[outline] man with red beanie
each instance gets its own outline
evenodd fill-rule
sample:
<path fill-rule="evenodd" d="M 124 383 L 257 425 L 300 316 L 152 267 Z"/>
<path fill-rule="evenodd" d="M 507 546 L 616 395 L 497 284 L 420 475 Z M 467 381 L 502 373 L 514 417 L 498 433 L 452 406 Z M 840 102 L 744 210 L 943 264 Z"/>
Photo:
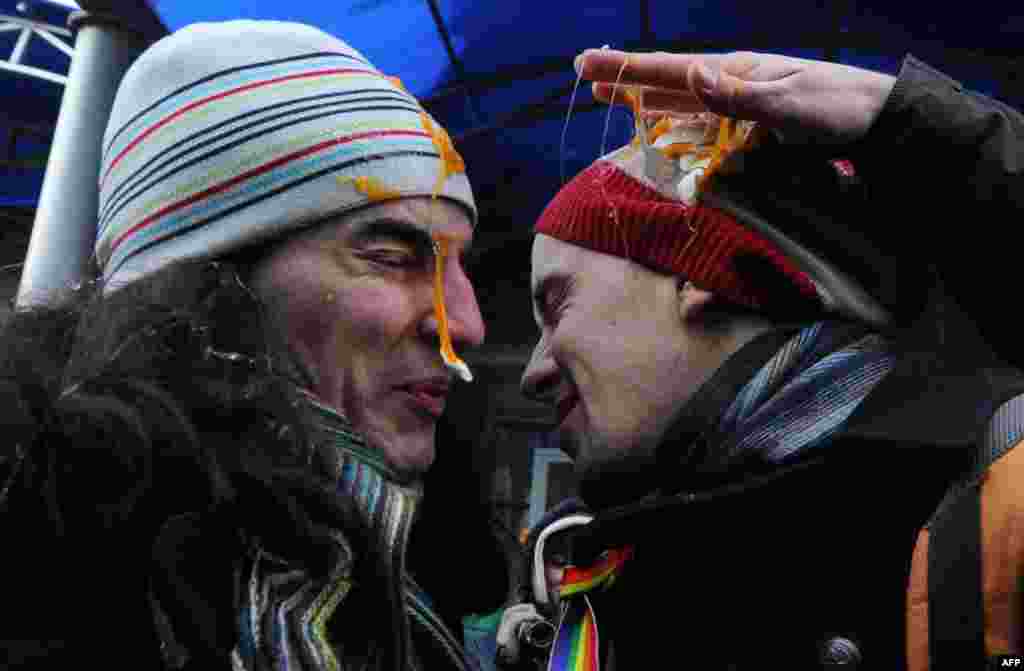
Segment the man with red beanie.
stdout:
<path fill-rule="evenodd" d="M 1015 430 L 991 430 L 992 413 L 1024 390 L 1018 371 L 954 370 L 945 365 L 950 348 L 929 312 L 936 292 L 927 257 L 894 256 L 892 242 L 861 229 L 889 213 L 839 143 L 864 134 L 893 94 L 913 96 L 918 64 L 911 60 L 901 80 L 828 63 L 812 76 L 837 88 L 805 88 L 724 110 L 762 124 L 706 113 L 640 114 L 635 140 L 582 171 L 559 192 L 536 223 L 531 282 L 540 339 L 522 379 L 525 394 L 557 407 L 559 437 L 576 464 L 582 497 L 594 515 L 580 518 L 555 608 L 538 588 L 539 614 L 552 617 L 558 627 L 548 668 L 631 669 L 665 664 L 704 669 L 816 668 L 837 664 L 884 669 L 938 668 L 950 663 L 983 664 L 986 654 L 1016 652 L 1012 623 L 1012 595 L 989 586 L 1001 579 L 968 541 L 982 495 L 979 472 L 1020 440 Z M 703 103 L 693 58 L 682 69 L 675 100 Z M 633 89 L 627 96 L 651 109 L 670 110 L 670 91 Z M 827 125 L 808 122 L 816 97 L 836 105 Z M 813 142 L 796 148 L 788 121 L 818 131 Z M 943 390 L 955 387 L 971 404 L 943 403 Z M 804 113 L 777 111 L 802 95 Z M 922 406 L 935 420 L 926 427 L 919 420 Z M 611 98 L 609 86 L 597 84 L 597 97 Z"/>

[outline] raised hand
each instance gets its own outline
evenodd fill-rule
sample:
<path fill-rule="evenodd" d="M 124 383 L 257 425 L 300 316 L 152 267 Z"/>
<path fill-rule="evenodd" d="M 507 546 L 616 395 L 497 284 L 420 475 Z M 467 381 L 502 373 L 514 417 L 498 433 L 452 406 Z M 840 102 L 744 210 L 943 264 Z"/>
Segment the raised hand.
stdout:
<path fill-rule="evenodd" d="M 576 58 L 576 67 L 584 78 L 593 82 L 594 95 L 598 100 L 612 101 L 614 83 L 644 87 L 643 103 L 646 110 L 683 113 L 707 110 L 731 117 L 758 121 L 774 129 L 787 141 L 840 143 L 855 140 L 866 132 L 880 112 L 895 82 L 892 76 L 846 65 L 770 54 L 747 52 L 715 54 L 630 53 L 607 49 L 589 49 Z M 625 104 L 626 98 L 620 90 L 613 101 Z"/>

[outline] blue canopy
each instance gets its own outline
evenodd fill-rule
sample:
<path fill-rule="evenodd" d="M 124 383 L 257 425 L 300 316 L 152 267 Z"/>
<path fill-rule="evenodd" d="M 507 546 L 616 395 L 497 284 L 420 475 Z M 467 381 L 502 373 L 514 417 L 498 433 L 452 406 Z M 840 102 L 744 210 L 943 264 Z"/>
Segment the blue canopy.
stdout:
<path fill-rule="evenodd" d="M 1011 16 L 1000 5 L 965 7 L 916 1 L 848 0 L 828 3 L 812 0 L 766 3 L 724 0 L 713 3 L 673 0 L 596 0 L 585 3 L 557 3 L 548 1 L 486 2 L 467 0 L 356 0 L 284 3 L 267 0 L 123 0 L 107 3 L 128 14 L 153 14 L 171 31 L 193 22 L 244 18 L 290 20 L 315 25 L 352 43 L 383 71 L 398 76 L 452 132 L 465 160 L 481 204 L 483 228 L 527 228 L 562 181 L 599 156 L 603 141 L 609 149 L 626 140 L 631 126 L 627 114 L 594 104 L 586 85 L 580 88 L 568 127 L 564 127 L 575 76 L 570 63 L 580 50 L 605 44 L 627 49 L 702 50 L 756 49 L 834 60 L 894 72 L 909 51 L 979 90 L 1024 107 L 1024 87 L 1019 82 L 1024 9 Z M 0 85 L 7 99 L 19 103 L 4 105 L 0 121 L 7 129 L 31 127 L 36 133 L 21 133 L 1 174 L 0 203 L 32 204 L 42 172 L 30 165 L 45 149 L 45 131 L 53 125 L 61 86 L 0 72 Z M 29 9 L 61 26 L 69 12 L 52 1 L 31 0 Z M 68 60 L 40 42 L 38 55 L 30 49 L 28 56 L 59 70 Z M 13 47 L 14 33 L 0 33 L 0 57 Z M 15 0 L 0 0 L 0 13 L 16 14 Z"/>

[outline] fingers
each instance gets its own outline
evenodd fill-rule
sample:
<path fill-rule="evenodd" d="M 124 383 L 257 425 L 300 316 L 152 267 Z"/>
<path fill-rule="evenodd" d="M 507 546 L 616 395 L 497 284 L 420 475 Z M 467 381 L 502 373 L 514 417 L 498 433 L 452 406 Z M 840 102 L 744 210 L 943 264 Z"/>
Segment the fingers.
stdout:
<path fill-rule="evenodd" d="M 766 82 L 746 81 L 747 76 L 757 67 L 758 61 L 754 54 L 736 53 L 719 55 L 711 54 L 630 53 L 612 50 L 590 50 L 583 51 L 577 62 L 583 77 L 594 81 L 592 88 L 595 100 L 627 104 L 623 90 L 615 91 L 615 81 L 621 86 L 640 86 L 643 90 L 643 107 L 685 114 L 710 110 L 718 114 L 738 118 L 755 119 L 759 116 L 758 99 Z"/>
<path fill-rule="evenodd" d="M 518 662 L 520 654 L 519 629 L 524 622 L 542 619 L 533 604 L 521 603 L 505 609 L 496 634 L 496 641 L 499 657 L 504 665 L 511 666 Z"/>
<path fill-rule="evenodd" d="M 682 113 L 690 113 L 704 111 L 706 108 L 697 96 L 687 91 L 673 91 L 661 89 L 644 88 L 642 95 L 643 108 L 677 112 Z M 613 93 L 614 85 L 606 83 L 595 83 L 592 88 L 595 99 L 605 102 L 613 102 L 617 104 L 628 104 L 622 87 Z"/>
<path fill-rule="evenodd" d="M 790 134 L 793 127 L 805 128 L 812 136 L 826 138 L 857 138 L 864 134 L 878 114 L 892 90 L 894 79 L 886 75 L 839 64 L 814 61 L 786 56 L 743 51 L 720 54 L 627 53 L 619 50 L 591 50 L 584 51 L 575 63 L 582 77 L 592 81 L 596 100 L 629 104 L 622 90 L 612 95 L 615 83 L 644 89 L 643 110 L 659 109 L 670 112 L 689 113 L 707 110 L 723 116 L 759 122 Z"/>
<path fill-rule="evenodd" d="M 725 84 L 727 76 L 724 72 L 720 73 L 712 70 L 705 64 L 699 61 L 691 63 L 686 72 L 686 79 L 689 89 L 704 102 L 714 97 L 721 84 Z"/>
<path fill-rule="evenodd" d="M 712 90 L 707 90 L 698 95 L 689 91 L 671 91 L 659 89 L 643 89 L 642 98 L 642 109 L 678 114 L 690 114 L 710 111 L 721 115 L 739 118 L 755 118 L 757 110 L 751 110 L 750 100 L 751 86 L 739 80 L 727 76 L 722 78 L 721 85 Z M 621 85 L 616 92 L 614 84 L 596 83 L 592 87 L 594 98 L 599 101 L 629 107 L 630 103 Z"/>
<path fill-rule="evenodd" d="M 686 73 L 692 64 L 699 63 L 716 71 L 720 66 L 724 56 L 704 54 L 638 53 L 630 53 L 608 49 L 587 49 L 576 60 L 577 71 L 581 73 L 584 79 L 599 82 L 614 82 L 618 80 L 621 84 L 639 85 L 670 90 L 687 90 Z M 626 68 L 621 66 L 628 61 Z"/>
<path fill-rule="evenodd" d="M 774 121 L 774 109 L 772 105 L 780 85 L 775 82 L 750 82 L 734 76 L 723 70 L 717 71 L 702 67 L 702 64 L 694 62 L 684 74 L 684 88 L 674 90 L 642 87 L 642 109 L 680 114 L 689 114 L 707 111 L 734 118 L 761 121 Z M 629 106 L 624 87 L 604 82 L 597 82 L 592 85 L 593 94 L 596 100 Z"/>
<path fill-rule="evenodd" d="M 701 63 L 694 63 L 687 69 L 687 81 L 692 90 L 706 108 L 720 115 L 737 118 L 750 118 L 747 102 L 751 88 L 749 83 L 729 74 L 724 68 L 717 72 L 711 70 Z"/>

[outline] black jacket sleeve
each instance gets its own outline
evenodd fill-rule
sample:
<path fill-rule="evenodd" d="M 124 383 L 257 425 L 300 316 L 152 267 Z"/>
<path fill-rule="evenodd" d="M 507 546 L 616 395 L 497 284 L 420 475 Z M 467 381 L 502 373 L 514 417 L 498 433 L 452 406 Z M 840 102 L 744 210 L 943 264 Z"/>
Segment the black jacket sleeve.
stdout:
<path fill-rule="evenodd" d="M 872 191 L 877 217 L 863 227 L 884 248 L 907 259 L 928 258 L 937 268 L 948 290 L 976 323 L 984 337 L 1002 358 L 1017 366 L 1024 366 L 1024 349 L 1014 325 L 1024 280 L 1019 268 L 1021 257 L 1014 233 L 1024 209 L 1024 115 L 1002 103 L 964 89 L 961 84 L 908 55 L 887 103 L 867 135 L 853 148 L 852 159 Z"/>

